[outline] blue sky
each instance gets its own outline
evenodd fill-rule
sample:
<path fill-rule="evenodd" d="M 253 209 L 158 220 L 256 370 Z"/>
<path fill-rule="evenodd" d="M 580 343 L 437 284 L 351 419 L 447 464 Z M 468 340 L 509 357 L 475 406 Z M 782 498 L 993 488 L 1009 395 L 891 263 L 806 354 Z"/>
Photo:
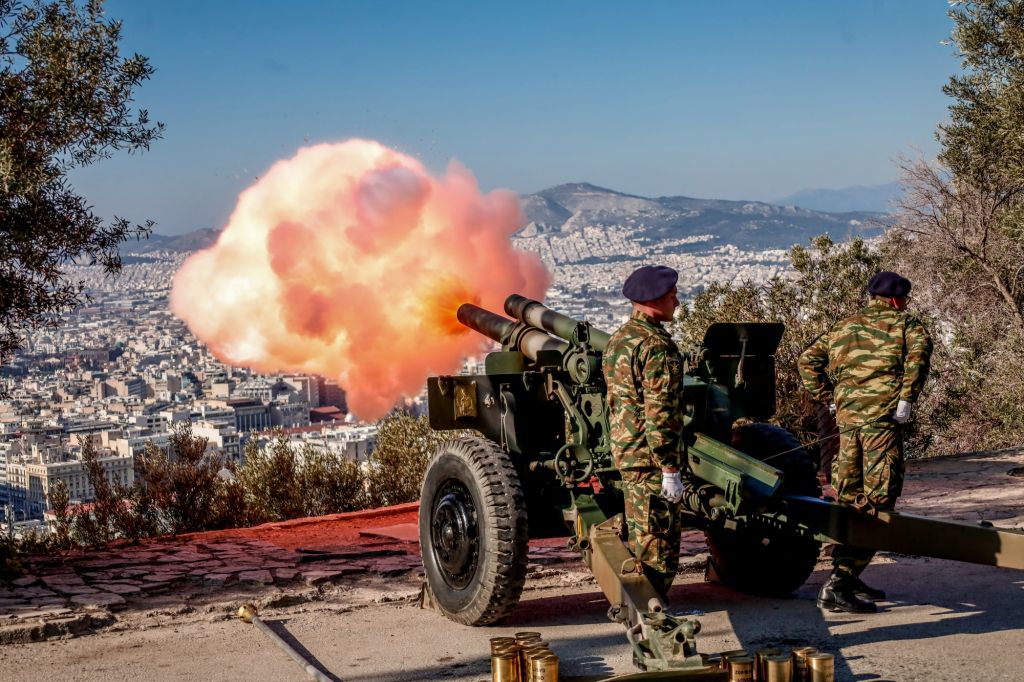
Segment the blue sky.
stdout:
<path fill-rule="evenodd" d="M 945 118 L 948 101 L 940 89 L 959 64 L 951 47 L 940 45 L 952 29 L 944 0 L 883 0 L 667 2 L 463 2 L 206 0 L 107 0 L 107 14 L 124 20 L 123 50 L 147 55 L 158 72 L 139 89 L 138 103 L 167 125 L 166 135 L 146 154 L 120 156 L 74 174 L 73 181 L 102 215 L 157 220 L 157 231 L 170 234 L 224 225 L 238 194 L 277 159 L 291 156 L 303 144 L 366 136 L 407 152 L 438 172 L 454 157 L 470 167 L 484 189 L 504 187 L 527 194 L 559 183 L 585 181 L 644 196 L 681 195 L 710 198 L 773 199 L 801 189 L 881 184 L 895 179 L 897 156 L 935 153 L 934 126 Z"/>

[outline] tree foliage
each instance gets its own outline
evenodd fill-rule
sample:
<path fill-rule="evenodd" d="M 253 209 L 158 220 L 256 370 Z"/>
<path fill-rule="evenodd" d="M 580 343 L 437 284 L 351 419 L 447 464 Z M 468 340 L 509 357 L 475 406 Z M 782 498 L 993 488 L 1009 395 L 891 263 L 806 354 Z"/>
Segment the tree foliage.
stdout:
<path fill-rule="evenodd" d="M 1020 191 L 1024 170 L 1024 79 L 1024 3 L 1020 0 L 974 0 L 954 3 L 949 13 L 954 23 L 952 39 L 961 61 L 962 73 L 952 76 L 943 91 L 954 100 L 949 107 L 950 121 L 939 126 L 938 137 L 943 147 L 939 157 L 959 182 L 967 183 L 979 190 L 1001 193 Z"/>
<path fill-rule="evenodd" d="M 289 444 L 285 435 L 281 433 L 264 448 L 260 448 L 256 439 L 250 439 L 246 444 L 245 461 L 238 471 L 238 478 L 246 494 L 246 503 L 250 510 L 253 522 L 278 521 L 302 516 L 304 507 L 300 482 L 300 470 L 298 458 Z"/>
<path fill-rule="evenodd" d="M 108 274 L 120 270 L 119 244 L 129 238 L 147 235 L 153 223 L 138 225 L 119 217 L 108 223 L 93 213 L 86 199 L 75 192 L 66 178 L 72 168 L 90 165 L 119 151 L 132 152 L 145 149 L 162 134 L 163 123 L 151 123 L 146 109 L 133 109 L 134 90 L 154 73 L 146 58 L 137 54 L 124 58 L 120 53 L 121 22 L 105 18 L 101 0 L 90 0 L 84 4 L 71 0 L 0 0 L 0 360 L 18 347 L 23 333 L 56 322 L 60 315 L 87 300 L 81 283 L 69 279 L 61 268 L 69 262 L 81 260 L 102 265 Z"/>
<path fill-rule="evenodd" d="M 156 532 L 173 534 L 228 527 L 245 520 L 244 507 L 238 507 L 233 487 L 238 485 L 229 478 L 222 478 L 220 474 L 227 467 L 226 459 L 222 453 L 208 450 L 208 439 L 193 434 L 190 421 L 176 426 L 171 436 L 169 448 L 163 450 L 150 441 L 138 463 L 137 476 L 141 484 L 134 500 L 137 513 L 154 518 Z"/>
<path fill-rule="evenodd" d="M 376 448 L 369 462 L 368 479 L 369 506 L 384 506 L 413 501 L 419 498 L 420 489 L 431 454 L 443 444 L 460 436 L 461 432 L 432 430 L 426 418 L 412 416 L 402 412 L 394 412 L 379 422 Z"/>
<path fill-rule="evenodd" d="M 916 304 L 929 311 L 935 322 L 936 350 L 930 401 L 923 406 L 932 423 L 936 446 L 943 450 L 965 450 L 1017 444 L 1024 440 L 1024 379 L 1019 369 L 1024 360 L 1024 0 L 982 0 L 955 4 L 949 13 L 954 21 L 953 39 L 964 71 L 952 77 L 943 90 L 952 98 L 949 122 L 939 126 L 937 137 L 942 147 L 937 162 L 903 161 L 902 166 L 905 194 L 899 205 L 897 226 L 887 235 L 887 247 L 896 266 L 913 280 Z"/>
<path fill-rule="evenodd" d="M 307 445 L 296 452 L 285 437 L 283 432 L 261 449 L 254 439 L 246 444 L 246 460 L 238 472 L 238 482 L 245 498 L 249 523 L 277 521 L 306 516 L 318 516 L 367 508 L 367 476 L 358 463 L 334 452 Z"/>

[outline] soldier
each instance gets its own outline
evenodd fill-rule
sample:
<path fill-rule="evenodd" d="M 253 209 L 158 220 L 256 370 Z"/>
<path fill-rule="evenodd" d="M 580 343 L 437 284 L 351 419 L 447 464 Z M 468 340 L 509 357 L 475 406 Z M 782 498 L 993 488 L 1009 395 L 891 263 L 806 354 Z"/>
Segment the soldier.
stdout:
<path fill-rule="evenodd" d="M 607 389 L 613 459 L 625 485 L 625 511 L 631 550 L 643 564 L 645 573 L 664 600 L 677 572 L 681 526 L 678 510 L 684 491 L 680 470 L 684 463 L 682 387 L 683 365 L 680 351 L 661 323 L 671 320 L 678 305 L 676 284 L 679 275 L 674 269 L 663 266 L 643 266 L 627 278 L 622 290 L 624 296 L 634 302 L 631 317 L 610 339 L 603 357 L 603 368 Z"/>
<path fill-rule="evenodd" d="M 884 271 L 874 275 L 867 286 L 871 299 L 861 311 L 840 321 L 818 339 L 799 358 L 801 381 L 813 398 L 832 407 L 840 430 L 840 449 L 832 463 L 832 482 L 840 503 L 866 505 L 878 510 L 892 510 L 903 488 L 904 464 L 901 427 L 911 419 L 912 407 L 922 389 L 928 372 L 933 342 L 921 321 L 905 312 L 912 283 L 896 273 Z M 818 595 L 817 606 L 835 611 L 866 613 L 878 610 L 873 600 L 885 599 L 884 591 L 867 586 L 859 577 L 875 552 L 854 547 L 837 545 L 833 549 L 833 573 Z"/>

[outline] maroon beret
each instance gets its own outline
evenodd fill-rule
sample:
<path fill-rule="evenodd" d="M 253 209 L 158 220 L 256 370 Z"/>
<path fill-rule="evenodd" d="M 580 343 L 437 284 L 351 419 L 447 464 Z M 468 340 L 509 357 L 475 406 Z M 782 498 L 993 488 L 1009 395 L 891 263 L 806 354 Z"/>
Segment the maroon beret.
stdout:
<path fill-rule="evenodd" d="M 911 282 L 907 279 L 894 272 L 888 271 L 883 271 L 875 274 L 869 281 L 868 286 L 869 294 L 887 297 L 903 297 L 909 294 L 912 286 Z"/>
<path fill-rule="evenodd" d="M 674 288 L 678 280 L 678 272 L 672 268 L 665 266 L 653 266 L 649 265 L 638 268 L 625 281 L 622 292 L 627 299 L 639 303 L 651 301 L 662 297 Z"/>

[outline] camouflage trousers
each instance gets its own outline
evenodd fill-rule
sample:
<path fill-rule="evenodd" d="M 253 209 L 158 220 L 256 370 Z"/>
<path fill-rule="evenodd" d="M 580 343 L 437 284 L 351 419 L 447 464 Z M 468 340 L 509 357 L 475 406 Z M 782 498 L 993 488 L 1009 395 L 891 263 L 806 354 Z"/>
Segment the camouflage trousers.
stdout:
<path fill-rule="evenodd" d="M 841 434 L 839 450 L 832 463 L 832 485 L 836 490 L 841 503 L 852 504 L 860 493 L 864 494 L 871 506 L 879 510 L 893 510 L 902 491 L 904 479 L 904 461 L 901 426 L 893 422 L 883 421 L 870 424 Z M 875 554 L 873 550 L 837 545 L 833 550 L 833 561 L 835 570 L 859 576 Z M 840 430 L 849 429 L 850 425 L 840 425 Z"/>
<path fill-rule="evenodd" d="M 621 471 L 625 501 L 625 516 L 628 532 L 629 548 L 643 564 L 645 573 L 657 592 L 663 596 L 667 595 L 678 569 L 681 528 L 680 505 L 669 502 L 661 497 L 661 471 L 657 469 L 626 469 Z"/>

